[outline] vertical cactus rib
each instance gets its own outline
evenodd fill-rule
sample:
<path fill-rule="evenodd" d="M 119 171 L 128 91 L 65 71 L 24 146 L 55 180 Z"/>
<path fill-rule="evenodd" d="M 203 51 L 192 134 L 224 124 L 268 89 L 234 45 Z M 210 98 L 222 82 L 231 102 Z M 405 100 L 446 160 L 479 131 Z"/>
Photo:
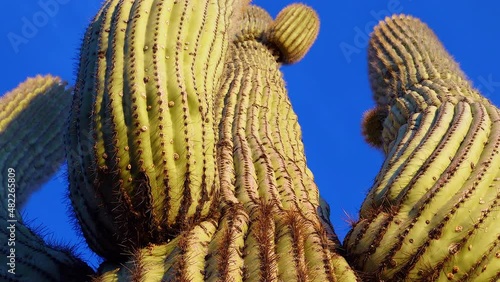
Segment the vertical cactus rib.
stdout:
<path fill-rule="evenodd" d="M 80 66 L 70 122 L 67 146 L 69 165 L 70 193 L 77 218 L 81 223 L 83 233 L 92 249 L 105 257 L 116 260 L 126 252 L 120 245 L 138 248 L 149 243 L 161 243 L 193 224 L 209 216 L 218 203 L 219 178 L 217 174 L 215 147 L 215 114 L 213 105 L 228 47 L 235 15 L 239 15 L 246 1 L 233 0 L 207 1 L 188 1 L 140 0 L 130 1 L 108 0 L 89 27 L 82 45 Z"/>
<path fill-rule="evenodd" d="M 500 265 L 498 258 L 500 227 L 496 224 L 499 214 L 498 204 L 500 193 L 497 178 L 500 172 L 500 157 L 497 150 L 500 144 L 499 110 L 469 85 L 465 76 L 444 49 L 430 29 L 416 19 L 406 16 L 393 16 L 378 25 L 372 35 L 369 48 L 370 78 L 377 107 L 385 107 L 389 109 L 382 126 L 368 124 L 370 130 L 378 130 L 381 136 L 386 159 L 360 211 L 360 219 L 347 236 L 344 243 L 348 253 L 348 259 L 357 269 L 385 281 L 439 281 L 443 280 L 464 281 L 494 281 L 498 276 Z"/>
<path fill-rule="evenodd" d="M 94 68 L 98 56 L 103 57 L 104 53 L 97 51 L 99 31 L 109 7 L 114 2 L 106 1 L 89 26 L 84 36 L 80 54 L 80 66 L 75 87 L 67 133 L 65 146 L 68 165 L 68 179 L 70 184 L 69 195 L 73 209 L 73 214 L 82 233 L 85 237 L 88 245 L 97 253 L 120 254 L 119 248 L 114 247 L 118 244 L 115 237 L 108 235 L 113 233 L 113 228 L 110 223 L 112 219 L 111 215 L 99 212 L 99 208 L 102 204 L 102 194 L 94 192 L 90 189 L 95 181 L 97 173 L 97 167 L 103 164 L 95 164 L 94 150 L 103 156 L 104 152 L 94 141 L 98 135 L 102 137 L 101 130 L 93 132 L 90 127 L 91 123 L 88 116 L 94 119 L 99 116 L 101 109 L 94 109 L 90 99 L 83 99 L 91 94 Z M 95 98 L 96 105 L 100 105 L 102 95 Z"/>
<path fill-rule="evenodd" d="M 289 139 L 295 139 L 301 134 L 296 132 L 295 125 L 297 120 L 284 91 L 284 85 L 276 61 L 270 50 L 256 39 L 252 40 L 236 41 L 232 52 L 232 56 L 228 61 L 226 73 L 232 73 L 223 84 L 222 89 L 229 89 L 224 98 L 217 99 L 226 103 L 222 108 L 219 155 L 230 157 L 231 159 L 220 158 L 220 167 L 227 167 L 229 163 L 234 164 L 235 173 L 234 190 L 236 196 L 243 204 L 257 205 L 261 199 L 273 202 L 287 209 L 291 208 L 305 211 L 314 210 L 313 205 L 317 207 L 319 203 L 317 189 L 306 187 L 306 185 L 313 183 L 306 171 L 302 147 L 290 148 L 285 145 Z M 258 16 L 263 17 L 260 8 L 250 7 L 247 11 L 245 20 L 253 24 L 252 17 Z M 230 170 L 225 169 L 221 171 L 221 179 L 231 179 Z M 308 208 L 302 208 L 301 205 L 312 205 Z M 305 167 L 299 167 L 302 161 Z M 243 31 L 247 30 L 243 24 Z M 255 39 L 261 37 L 253 35 Z M 247 38 L 241 34 L 241 38 Z"/>
<path fill-rule="evenodd" d="M 250 221 L 248 233 L 246 236 L 244 252 L 244 259 L 245 267 L 243 277 L 245 281 L 276 281 L 278 273 L 277 262 L 277 255 L 275 251 L 275 226 L 273 218 L 273 213 L 277 211 L 273 205 L 262 201 L 262 203 L 254 208 L 250 213 Z"/>
<path fill-rule="evenodd" d="M 245 245 L 246 235 L 248 231 L 249 221 L 249 217 L 241 205 L 229 205 L 220 222 L 213 238 L 209 245 L 208 254 L 206 259 L 205 276 L 205 281 L 227 281 L 233 279 L 236 281 L 243 281 L 243 273 L 245 265 L 243 258 L 243 249 Z"/>

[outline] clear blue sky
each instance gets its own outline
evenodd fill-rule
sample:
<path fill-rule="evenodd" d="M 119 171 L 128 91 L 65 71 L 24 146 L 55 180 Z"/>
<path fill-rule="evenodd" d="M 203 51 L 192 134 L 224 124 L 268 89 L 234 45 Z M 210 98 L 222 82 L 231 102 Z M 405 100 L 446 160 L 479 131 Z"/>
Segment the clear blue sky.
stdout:
<path fill-rule="evenodd" d="M 283 67 L 290 97 L 302 127 L 308 163 L 313 172 L 321 194 L 331 206 L 331 219 L 340 238 L 344 237 L 349 228 L 344 210 L 355 218 L 359 207 L 383 160 L 382 154 L 366 145 L 360 133 L 360 121 L 363 113 L 373 105 L 367 77 L 366 47 L 368 35 L 375 23 L 386 15 L 394 13 L 404 13 L 419 17 L 433 29 L 473 82 L 495 105 L 500 105 L 500 7 L 499 1 L 487 0 L 475 5 L 472 1 L 391 0 L 387 1 L 352 0 L 348 1 L 304 0 L 300 2 L 313 6 L 321 18 L 321 28 L 318 40 L 304 60 L 295 65 Z M 100 6 L 102 0 L 23 0 L 3 2 L 4 15 L 0 29 L 0 61 L 4 68 L 0 81 L 0 93 L 7 92 L 28 76 L 51 73 L 73 83 L 77 54 L 81 38 L 87 25 Z M 36 225 L 42 225 L 53 240 L 80 244 L 84 257 L 96 267 L 96 258 L 91 256 L 68 222 L 65 193 L 67 183 L 62 171 L 31 198 L 26 210 L 26 217 Z M 274 16 L 291 1 L 280 0 L 270 1 L 259 0 L 253 2 L 264 7 Z M 24 37 L 22 43 L 12 44 L 8 34 Z M 44 3 L 56 3 L 52 10 L 44 9 Z M 340 46 L 348 47 L 355 53 L 347 54 Z M 28 30 L 31 23 L 37 30 Z"/>

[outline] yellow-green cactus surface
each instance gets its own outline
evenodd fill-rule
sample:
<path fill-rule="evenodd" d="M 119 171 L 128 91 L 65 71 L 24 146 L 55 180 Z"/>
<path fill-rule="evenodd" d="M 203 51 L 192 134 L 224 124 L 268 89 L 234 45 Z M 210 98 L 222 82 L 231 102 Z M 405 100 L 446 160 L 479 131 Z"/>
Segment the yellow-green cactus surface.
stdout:
<path fill-rule="evenodd" d="M 216 120 L 220 120 L 217 148 L 222 194 L 220 210 L 221 217 L 216 220 L 207 220 L 182 233 L 167 244 L 149 246 L 137 251 L 126 264 L 103 264 L 95 281 L 128 281 L 133 278 L 139 281 L 357 281 L 356 276 L 343 257 L 337 253 L 338 242 L 328 219 L 328 207 L 320 198 L 311 173 L 306 164 L 299 126 L 286 92 L 278 61 L 282 56 L 276 53 L 275 47 L 266 41 L 266 34 L 274 23 L 269 15 L 259 7 L 249 6 L 229 50 L 221 88 L 216 99 Z"/>

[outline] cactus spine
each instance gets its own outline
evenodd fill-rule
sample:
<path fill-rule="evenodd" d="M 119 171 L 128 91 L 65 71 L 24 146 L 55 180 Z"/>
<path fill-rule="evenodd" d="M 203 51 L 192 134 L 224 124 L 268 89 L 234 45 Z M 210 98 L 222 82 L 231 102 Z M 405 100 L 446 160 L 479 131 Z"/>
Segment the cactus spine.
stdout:
<path fill-rule="evenodd" d="M 83 233 L 92 249 L 106 258 L 115 259 L 128 250 L 119 249 L 118 245 L 128 245 L 130 250 L 151 243 L 165 242 L 189 226 L 212 214 L 217 206 L 219 184 L 215 162 L 215 126 L 213 102 L 228 45 L 232 19 L 242 8 L 239 0 L 201 1 L 175 1 L 151 0 L 124 1 L 110 0 L 105 2 L 102 9 L 88 28 L 81 51 L 80 67 L 73 104 L 68 139 L 68 152 L 70 191 L 76 216 L 81 223 Z"/>
<path fill-rule="evenodd" d="M 386 156 L 384 164 L 360 210 L 360 220 L 344 240 L 353 267 L 384 281 L 497 281 L 500 277 L 500 225 L 498 225 L 500 193 L 500 159 L 498 148 L 500 144 L 499 110 L 470 86 L 466 78 L 428 27 L 416 19 L 406 16 L 395 16 L 387 19 L 376 27 L 371 37 L 369 50 L 370 78 L 378 107 L 388 107 L 382 129 L 376 124 Z M 364 126 L 374 125 L 367 120 Z M 366 133 L 374 130 L 366 127 Z"/>

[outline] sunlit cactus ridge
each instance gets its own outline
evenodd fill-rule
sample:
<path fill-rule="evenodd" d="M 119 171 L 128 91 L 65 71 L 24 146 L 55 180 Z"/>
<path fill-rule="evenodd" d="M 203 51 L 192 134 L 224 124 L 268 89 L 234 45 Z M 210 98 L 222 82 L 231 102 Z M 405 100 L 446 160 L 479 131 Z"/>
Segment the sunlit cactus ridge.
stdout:
<path fill-rule="evenodd" d="M 498 204 L 500 200 L 500 112 L 472 86 L 430 29 L 418 20 L 409 16 L 394 16 L 380 23 L 372 33 L 368 49 L 370 79 L 377 107 L 366 118 L 364 125 L 368 140 L 376 138 L 375 130 L 380 134 L 376 144 L 383 149 L 386 159 L 373 185 L 360 210 L 360 218 L 344 241 L 348 259 L 354 268 L 367 275 L 369 281 L 498 281 L 500 277 L 500 232 Z M 380 120 L 381 107 L 387 109 L 382 123 L 372 120 Z"/>

